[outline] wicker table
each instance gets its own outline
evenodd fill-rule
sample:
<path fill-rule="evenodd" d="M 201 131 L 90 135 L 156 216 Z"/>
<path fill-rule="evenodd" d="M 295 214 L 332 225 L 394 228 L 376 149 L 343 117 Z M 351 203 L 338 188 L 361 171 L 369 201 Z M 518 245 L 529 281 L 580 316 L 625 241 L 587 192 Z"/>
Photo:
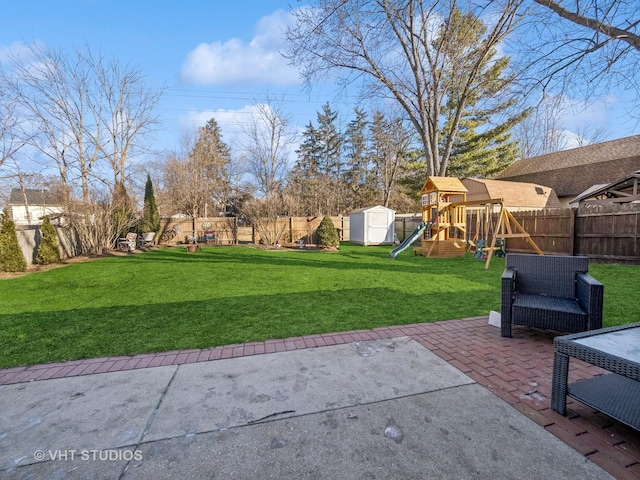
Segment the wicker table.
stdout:
<path fill-rule="evenodd" d="M 552 397 L 551 406 L 554 411 L 566 416 L 566 399 L 567 395 L 640 431 L 640 322 L 623 326 L 600 329 L 558 337 L 554 341 L 554 364 L 552 384 Z M 600 367 L 613 373 L 598 376 L 568 384 L 569 357 L 576 358 Z"/>

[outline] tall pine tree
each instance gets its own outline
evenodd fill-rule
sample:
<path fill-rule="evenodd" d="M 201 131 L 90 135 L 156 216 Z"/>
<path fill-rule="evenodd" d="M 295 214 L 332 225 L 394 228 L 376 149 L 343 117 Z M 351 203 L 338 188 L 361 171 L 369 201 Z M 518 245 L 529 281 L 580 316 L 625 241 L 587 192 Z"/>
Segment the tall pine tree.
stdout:
<path fill-rule="evenodd" d="M 342 142 L 342 135 L 336 124 L 338 112 L 333 111 L 327 102 L 323 107 L 322 111 L 317 113 L 317 127 L 310 122 L 303 134 L 303 140 L 297 153 L 298 157 L 296 163 L 290 173 L 287 189 L 293 196 L 301 200 L 296 213 L 302 215 L 334 215 L 342 213 L 345 209 L 345 185 L 343 177 Z"/>
<path fill-rule="evenodd" d="M 442 73 L 450 87 L 445 102 L 441 108 L 446 119 L 440 139 L 440 151 L 450 150 L 450 159 L 446 172 L 448 176 L 463 177 L 490 177 L 500 172 L 519 157 L 519 148 L 517 142 L 512 138 L 511 130 L 529 115 L 530 110 L 513 111 L 519 99 L 511 90 L 516 76 L 508 71 L 510 60 L 507 56 L 497 57 L 497 50 L 494 48 L 487 52 L 481 64 L 473 89 L 466 91 L 458 84 L 463 81 L 456 73 L 456 69 L 446 69 Z M 455 41 L 447 40 L 453 50 L 450 55 L 452 59 L 458 57 L 458 51 L 473 51 L 486 33 L 486 26 L 473 14 L 454 9 L 451 14 L 446 31 L 450 35 L 455 34 Z M 465 108 L 459 109 L 462 101 Z M 458 125 L 453 136 L 454 125 Z M 463 99 L 458 92 L 464 92 Z"/>
<path fill-rule="evenodd" d="M 369 206 L 377 202 L 377 193 L 375 172 L 371 161 L 368 132 L 367 128 L 369 124 L 366 111 L 355 108 L 355 118 L 347 126 L 344 139 L 344 152 L 347 169 L 345 176 L 347 191 L 346 205 L 349 210 Z"/>
<path fill-rule="evenodd" d="M 141 229 L 142 232 L 155 232 L 157 236 L 160 229 L 160 217 L 155 198 L 153 185 L 149 174 L 145 186 L 143 214 Z"/>

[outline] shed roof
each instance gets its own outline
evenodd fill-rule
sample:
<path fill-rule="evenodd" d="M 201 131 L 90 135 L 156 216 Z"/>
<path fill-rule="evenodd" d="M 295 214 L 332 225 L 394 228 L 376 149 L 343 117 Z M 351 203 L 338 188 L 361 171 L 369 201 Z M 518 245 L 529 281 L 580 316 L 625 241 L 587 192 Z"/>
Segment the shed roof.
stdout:
<path fill-rule="evenodd" d="M 394 210 L 388 208 L 381 205 L 375 205 L 377 206 L 365 207 L 354 210 L 350 212 L 350 216 L 352 214 L 362 213 L 373 210 L 382 210 L 394 212 Z"/>
<path fill-rule="evenodd" d="M 640 169 L 640 134 L 620 139 L 552 153 L 521 160 L 513 163 L 497 176 L 497 179 L 542 184 L 553 188 L 559 197 L 575 196 L 586 190 L 595 184 L 600 184 L 613 181 Z"/>
<path fill-rule="evenodd" d="M 505 206 L 510 207 L 551 208 L 559 208 L 561 205 L 554 190 L 547 186 L 532 183 L 470 178 L 466 178 L 461 181 L 468 188 L 467 201 L 487 199 L 503 199 Z"/>

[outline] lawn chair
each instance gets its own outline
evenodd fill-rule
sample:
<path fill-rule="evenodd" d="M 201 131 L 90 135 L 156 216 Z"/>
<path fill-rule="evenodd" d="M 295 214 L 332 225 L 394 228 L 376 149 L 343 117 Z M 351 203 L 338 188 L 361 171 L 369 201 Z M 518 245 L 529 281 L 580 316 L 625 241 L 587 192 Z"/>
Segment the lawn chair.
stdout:
<path fill-rule="evenodd" d="M 205 243 L 208 245 L 211 245 L 216 243 L 216 237 L 215 232 L 211 231 L 205 231 L 204 234 Z"/>
<path fill-rule="evenodd" d="M 131 232 L 126 234 L 125 238 L 119 238 L 117 244 L 119 250 L 128 252 L 130 253 L 134 251 L 136 247 L 137 234 Z"/>
<path fill-rule="evenodd" d="M 603 296 L 603 285 L 588 274 L 588 258 L 581 256 L 563 256 L 520 254 L 506 254 L 506 268 L 502 276 L 501 317 L 501 336 L 511 337 L 512 324 L 516 324 L 573 333 L 602 328 Z"/>
<path fill-rule="evenodd" d="M 138 241 L 140 249 L 141 248 L 147 247 L 152 245 L 156 234 L 155 232 L 144 232 L 140 237 Z"/>

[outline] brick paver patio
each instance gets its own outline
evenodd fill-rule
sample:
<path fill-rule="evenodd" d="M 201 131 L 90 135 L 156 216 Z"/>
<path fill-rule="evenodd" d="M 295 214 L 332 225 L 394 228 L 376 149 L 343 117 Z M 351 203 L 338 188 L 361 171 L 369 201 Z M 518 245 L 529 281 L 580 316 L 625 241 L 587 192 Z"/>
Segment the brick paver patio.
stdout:
<path fill-rule="evenodd" d="M 488 325 L 488 316 L 458 320 L 389 327 L 370 330 L 343 332 L 225 346 L 202 350 L 190 350 L 137 355 L 130 357 L 113 357 L 29 366 L 0 370 L 0 385 L 167 365 L 174 365 L 347 343 L 357 341 L 406 336 L 410 336 L 543 427 L 618 479 L 640 479 L 640 433 L 619 423 L 600 413 L 569 399 L 567 418 L 555 413 L 550 408 L 553 356 L 553 338 L 557 333 L 514 326 L 513 338 L 501 338 L 499 329 Z M 604 373 L 602 369 L 571 359 L 569 380 L 573 381 Z"/>

